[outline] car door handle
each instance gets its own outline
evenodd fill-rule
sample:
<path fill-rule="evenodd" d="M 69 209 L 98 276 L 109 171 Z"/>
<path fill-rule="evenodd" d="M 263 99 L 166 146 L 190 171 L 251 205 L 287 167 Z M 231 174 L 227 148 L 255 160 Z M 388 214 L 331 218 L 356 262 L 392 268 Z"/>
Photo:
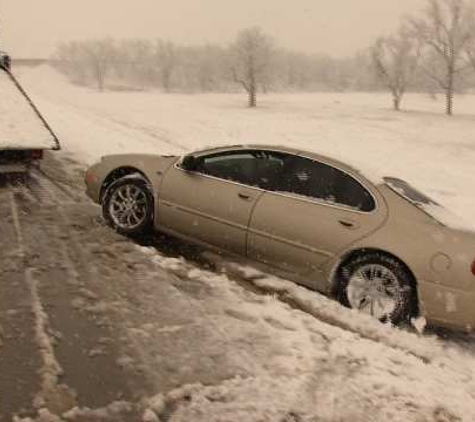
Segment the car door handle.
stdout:
<path fill-rule="evenodd" d="M 338 220 L 339 224 L 346 228 L 351 229 L 357 228 L 359 226 L 353 221 L 349 220 L 345 220 L 341 219 L 342 220 Z"/>
<path fill-rule="evenodd" d="M 247 193 L 243 192 L 239 192 L 238 195 L 241 199 L 248 200 L 252 199 L 251 195 Z"/>

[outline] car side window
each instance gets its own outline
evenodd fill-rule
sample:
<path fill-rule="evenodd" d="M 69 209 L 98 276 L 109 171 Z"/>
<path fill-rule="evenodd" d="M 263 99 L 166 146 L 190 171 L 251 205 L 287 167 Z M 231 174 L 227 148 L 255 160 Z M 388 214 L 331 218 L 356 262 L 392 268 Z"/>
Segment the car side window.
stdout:
<path fill-rule="evenodd" d="M 285 154 L 270 151 L 260 150 L 241 150 L 236 151 L 220 153 L 199 157 L 198 172 L 215 177 L 257 187 L 268 190 L 275 190 L 276 183 L 282 173 Z"/>
<path fill-rule="evenodd" d="M 322 163 L 303 157 L 294 156 L 286 161 L 284 169 L 278 190 L 321 200 L 333 204 L 343 205 L 357 210 L 369 212 L 375 208 L 375 203 L 373 198 L 369 191 L 360 184 L 356 179 L 344 172 L 329 165 Z"/>

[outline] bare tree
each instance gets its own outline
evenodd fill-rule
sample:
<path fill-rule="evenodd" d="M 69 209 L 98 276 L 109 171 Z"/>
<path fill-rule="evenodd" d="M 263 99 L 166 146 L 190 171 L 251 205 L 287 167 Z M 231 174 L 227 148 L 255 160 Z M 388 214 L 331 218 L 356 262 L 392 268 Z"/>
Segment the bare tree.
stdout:
<path fill-rule="evenodd" d="M 474 38 L 473 23 L 475 16 L 473 6 L 470 0 L 429 0 L 422 18 L 411 20 L 412 27 L 416 36 L 420 38 L 431 52 L 431 63 L 438 60 L 441 64 L 441 68 L 437 66 L 424 67 L 425 73 L 432 79 L 444 90 L 446 99 L 446 113 L 450 116 L 453 112 L 453 98 L 457 76 L 466 66 L 464 54 L 466 47 Z"/>
<path fill-rule="evenodd" d="M 403 96 L 406 91 L 408 85 L 415 74 L 421 53 L 421 44 L 418 39 L 411 36 L 406 29 L 402 27 L 395 36 L 384 38 L 382 37 L 377 40 L 371 49 L 371 55 L 376 74 L 381 81 L 390 91 L 392 95 L 393 105 L 394 110 L 400 110 L 400 106 Z"/>
<path fill-rule="evenodd" d="M 171 90 L 172 78 L 174 72 L 176 68 L 178 63 L 177 56 L 177 49 L 173 43 L 169 41 L 157 40 L 155 48 L 155 54 L 161 86 L 165 92 L 169 92 Z"/>
<path fill-rule="evenodd" d="M 275 48 L 268 38 L 264 36 L 263 48 L 251 49 L 259 53 L 245 55 L 247 49 L 236 51 L 236 43 L 226 48 L 213 44 L 201 46 L 184 46 L 170 43 L 164 40 L 153 42 L 143 39 L 138 39 L 68 42 L 59 45 L 54 56 L 56 66 L 74 82 L 84 85 L 97 85 L 100 89 L 107 85 L 111 86 L 112 77 L 116 86 L 142 89 L 153 86 L 159 86 L 165 91 L 173 89 L 188 92 L 228 91 L 233 90 L 236 81 L 247 90 L 251 104 L 256 102 L 256 92 L 260 90 L 264 92 L 269 89 L 308 91 L 342 90 L 346 89 L 371 90 L 376 88 L 375 73 L 369 71 L 371 64 L 370 55 L 365 51 L 352 57 L 338 59 L 320 55 L 311 55 Z M 414 84 L 420 87 L 427 79 L 414 79 Z M 230 76 L 230 67 L 233 71 L 234 81 Z"/>
<path fill-rule="evenodd" d="M 115 63 L 116 72 L 119 77 L 127 81 L 142 90 L 153 78 L 154 56 L 153 58 L 154 51 L 152 43 L 148 40 L 140 39 L 130 39 L 128 40 L 123 40 L 118 46 L 120 53 Z"/>
<path fill-rule="evenodd" d="M 474 36 L 466 46 L 465 49 L 466 61 L 468 66 L 475 70 L 475 21 L 474 23 Z"/>
<path fill-rule="evenodd" d="M 100 91 L 104 90 L 108 74 L 116 58 L 116 48 L 115 41 L 108 38 L 108 39 L 88 41 L 80 45 L 86 62 L 91 70 L 97 86 Z"/>
<path fill-rule="evenodd" d="M 54 62 L 57 68 L 69 77 L 72 82 L 83 85 L 87 83 L 88 70 L 84 58 L 84 53 L 82 48 L 82 44 L 76 41 L 67 42 L 59 44 L 54 55 Z"/>
<path fill-rule="evenodd" d="M 204 92 L 214 91 L 220 88 L 220 85 L 224 85 L 222 81 L 227 81 L 228 75 L 226 65 L 223 58 L 226 58 L 226 52 L 221 47 L 208 44 L 201 47 L 195 47 L 192 56 L 192 62 L 188 64 L 189 70 L 193 72 L 196 87 L 201 91 Z"/>
<path fill-rule="evenodd" d="M 231 47 L 230 51 L 231 57 L 231 69 L 234 81 L 240 84 L 246 91 L 248 95 L 248 103 L 249 107 L 255 107 L 257 104 L 257 91 L 259 86 L 267 86 L 266 82 L 269 76 L 268 69 L 272 53 L 272 41 L 268 36 L 264 34 L 260 28 L 254 27 L 243 30 L 239 33 L 235 42 Z"/>

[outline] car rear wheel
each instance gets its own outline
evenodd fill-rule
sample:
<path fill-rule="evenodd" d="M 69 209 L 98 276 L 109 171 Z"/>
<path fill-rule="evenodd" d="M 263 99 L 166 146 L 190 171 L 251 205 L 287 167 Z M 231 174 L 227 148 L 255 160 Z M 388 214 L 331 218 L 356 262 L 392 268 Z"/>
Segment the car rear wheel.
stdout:
<path fill-rule="evenodd" d="M 414 316 L 416 295 L 414 286 L 415 284 L 412 276 L 403 263 L 392 257 L 374 252 L 352 258 L 341 267 L 339 273 L 339 300 L 345 306 L 353 309 L 357 309 L 383 322 L 389 322 L 396 325 Z"/>
<path fill-rule="evenodd" d="M 104 217 L 108 224 L 120 233 L 129 236 L 135 236 L 143 234 L 151 229 L 153 218 L 153 195 L 146 180 L 140 177 L 133 177 L 127 176 L 113 182 L 106 191 L 102 204 Z"/>

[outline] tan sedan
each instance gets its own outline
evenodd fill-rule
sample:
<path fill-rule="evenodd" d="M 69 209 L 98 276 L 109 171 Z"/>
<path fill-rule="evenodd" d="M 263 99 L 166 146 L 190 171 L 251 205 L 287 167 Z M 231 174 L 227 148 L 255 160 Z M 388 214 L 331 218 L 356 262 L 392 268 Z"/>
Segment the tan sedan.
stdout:
<path fill-rule="evenodd" d="M 245 257 L 270 268 L 278 274 L 314 289 L 336 297 L 343 305 L 361 310 L 383 321 L 390 321 L 396 324 L 417 315 L 423 315 L 429 323 L 470 330 L 475 326 L 475 234 L 454 228 L 446 221 L 444 209 L 400 179 L 386 177 L 372 182 L 350 166 L 316 154 L 283 147 L 256 146 L 226 147 L 201 151 L 182 157 L 126 154 L 107 156 L 88 169 L 86 176 L 87 193 L 96 202 L 102 205 L 105 220 L 120 233 L 133 236 L 154 229 L 224 252 Z"/>

